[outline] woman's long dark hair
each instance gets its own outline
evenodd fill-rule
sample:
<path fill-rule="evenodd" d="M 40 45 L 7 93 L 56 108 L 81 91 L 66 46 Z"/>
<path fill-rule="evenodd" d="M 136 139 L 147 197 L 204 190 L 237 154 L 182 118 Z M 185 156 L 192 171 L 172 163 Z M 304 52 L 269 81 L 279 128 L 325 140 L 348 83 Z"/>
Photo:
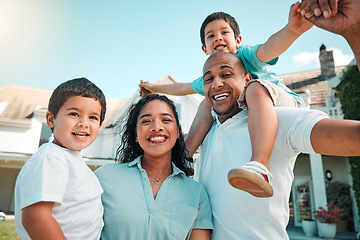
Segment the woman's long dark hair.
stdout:
<path fill-rule="evenodd" d="M 193 169 L 189 161 L 186 156 L 187 150 L 185 146 L 184 138 L 178 116 L 175 106 L 174 102 L 165 96 L 157 94 L 152 94 L 142 98 L 135 104 L 131 107 L 126 121 L 122 128 L 122 134 L 120 146 L 117 148 L 115 161 L 121 163 L 131 162 L 132 161 L 139 156 L 143 154 L 144 151 L 136 140 L 136 129 L 138 117 L 140 112 L 145 105 L 150 102 L 154 100 L 160 100 L 165 102 L 172 110 L 174 114 L 179 132 L 179 136 L 177 139 L 175 144 L 172 149 L 171 160 L 174 164 L 188 176 L 193 175 Z"/>

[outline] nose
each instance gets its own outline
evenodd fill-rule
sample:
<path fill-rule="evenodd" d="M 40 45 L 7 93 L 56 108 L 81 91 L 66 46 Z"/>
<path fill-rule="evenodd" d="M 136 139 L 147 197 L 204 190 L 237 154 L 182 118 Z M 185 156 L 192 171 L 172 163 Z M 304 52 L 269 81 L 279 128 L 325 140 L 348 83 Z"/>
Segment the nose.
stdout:
<path fill-rule="evenodd" d="M 163 130 L 163 126 L 161 121 L 159 120 L 155 120 L 154 122 L 153 120 L 150 131 L 153 132 L 159 132 Z"/>
<path fill-rule="evenodd" d="M 218 89 L 223 87 L 224 85 L 224 84 L 221 78 L 216 76 L 212 82 L 211 88 L 212 87 L 214 89 Z"/>
<path fill-rule="evenodd" d="M 83 127 L 88 127 L 89 126 L 88 122 L 86 118 L 80 118 L 77 125 Z"/>
<path fill-rule="evenodd" d="M 215 41 L 223 41 L 223 36 L 220 34 L 216 34 Z"/>

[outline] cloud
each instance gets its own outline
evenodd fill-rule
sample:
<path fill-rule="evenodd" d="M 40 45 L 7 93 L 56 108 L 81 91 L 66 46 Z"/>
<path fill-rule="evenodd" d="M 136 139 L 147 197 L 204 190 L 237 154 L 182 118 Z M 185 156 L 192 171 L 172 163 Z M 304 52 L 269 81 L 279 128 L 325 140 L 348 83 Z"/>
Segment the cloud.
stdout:
<path fill-rule="evenodd" d="M 354 57 L 355 56 L 351 55 L 344 54 L 342 50 L 341 49 L 331 48 L 329 49 L 333 51 L 335 66 L 344 65 L 346 65 L 350 63 Z"/>
<path fill-rule="evenodd" d="M 300 53 L 293 55 L 292 60 L 295 65 L 307 66 L 311 65 L 313 69 L 314 68 L 318 68 L 320 67 L 319 58 L 319 52 L 300 52 Z M 334 58 L 335 66 L 343 65 L 347 65 L 354 57 L 353 55 L 349 55 L 345 54 L 341 49 L 332 48 L 327 49 L 331 51 L 332 49 Z"/>
<path fill-rule="evenodd" d="M 292 60 L 295 65 L 304 65 L 302 66 L 311 65 L 309 64 L 313 65 L 315 64 L 318 68 L 319 64 L 319 52 L 303 52 L 293 55 Z"/>

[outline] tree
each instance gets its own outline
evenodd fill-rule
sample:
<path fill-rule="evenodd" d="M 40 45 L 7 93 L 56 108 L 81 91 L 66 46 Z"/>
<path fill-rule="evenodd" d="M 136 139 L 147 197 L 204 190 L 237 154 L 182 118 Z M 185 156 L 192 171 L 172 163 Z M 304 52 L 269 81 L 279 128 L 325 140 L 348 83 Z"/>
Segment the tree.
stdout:
<path fill-rule="evenodd" d="M 337 86 L 336 90 L 338 91 L 343 114 L 344 114 L 344 119 L 360 120 L 360 74 L 357 65 L 352 65 L 347 68 L 347 70 L 344 70 L 343 75 L 341 78 L 341 83 Z M 360 216 L 360 156 L 358 157 L 350 157 L 349 161 L 351 168 L 351 172 L 353 180 L 353 189 L 355 193 L 356 202 L 358 207 L 358 213 Z"/>

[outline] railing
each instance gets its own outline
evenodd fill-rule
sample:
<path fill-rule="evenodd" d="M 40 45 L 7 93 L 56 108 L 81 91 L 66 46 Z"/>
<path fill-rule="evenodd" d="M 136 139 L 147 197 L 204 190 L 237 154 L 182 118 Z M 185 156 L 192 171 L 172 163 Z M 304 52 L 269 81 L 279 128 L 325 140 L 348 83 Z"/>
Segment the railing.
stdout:
<path fill-rule="evenodd" d="M 335 119 L 343 119 L 343 114 L 341 108 L 342 107 L 337 106 L 335 107 L 325 107 L 315 108 L 315 109 L 325 112 L 330 118 Z"/>

